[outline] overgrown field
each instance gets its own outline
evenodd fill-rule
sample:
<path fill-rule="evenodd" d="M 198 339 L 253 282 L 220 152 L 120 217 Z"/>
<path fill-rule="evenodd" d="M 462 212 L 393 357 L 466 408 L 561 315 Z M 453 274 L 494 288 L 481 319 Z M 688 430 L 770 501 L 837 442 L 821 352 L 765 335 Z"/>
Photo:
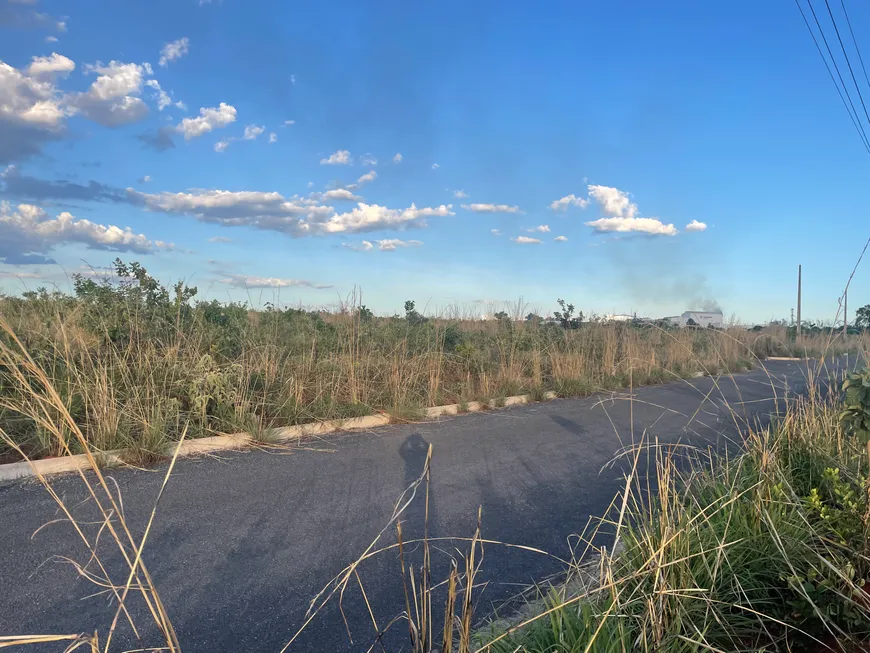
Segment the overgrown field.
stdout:
<path fill-rule="evenodd" d="M 311 312 L 294 308 L 251 311 L 245 305 L 194 301 L 196 289 L 179 284 L 165 289 L 137 264 L 125 265 L 118 260 L 115 280 L 99 282 L 76 276 L 74 295 L 43 291 L 0 299 L 5 359 L 0 361 L 0 427 L 8 436 L 0 448 L 2 459 L 63 455 L 65 447 L 29 417 L 34 394 L 9 372 L 14 356 L 26 350 L 41 367 L 93 447 L 98 450 L 122 448 L 145 455 L 158 453 L 186 427 L 188 437 L 296 424 L 316 420 L 351 417 L 382 410 L 406 419 L 418 415 L 422 407 L 552 390 L 565 397 L 603 389 L 659 382 L 703 372 L 735 371 L 748 368 L 756 358 L 794 353 L 817 353 L 829 344 L 829 333 L 810 335 L 797 347 L 786 329 L 676 330 L 651 325 L 605 324 L 565 316 L 560 324 L 509 315 L 493 321 L 425 318 L 408 301 L 404 314 L 382 319 L 352 302 L 336 312 Z M 834 349 L 857 348 L 863 336 L 855 335 L 848 344 L 835 339 Z M 74 453 L 81 447 L 69 440 Z"/>
<path fill-rule="evenodd" d="M 870 390 L 870 374 L 865 374 L 852 393 L 858 408 L 845 416 L 839 398 L 826 400 L 815 394 L 792 405 L 780 423 L 767 431 L 749 434 L 744 453 L 730 460 L 699 457 L 689 471 L 677 471 L 671 457 L 660 454 L 654 480 L 630 475 L 624 494 L 616 498 L 612 512 L 586 534 L 588 541 L 599 526 L 618 533 L 620 554 L 604 552 L 593 571 L 592 589 L 572 593 L 563 587 L 532 606 L 525 622 L 479 633 L 480 649 L 500 653 L 744 651 L 843 652 L 867 651 L 870 646 L 870 508 L 868 501 L 868 424 L 870 420 Z"/>

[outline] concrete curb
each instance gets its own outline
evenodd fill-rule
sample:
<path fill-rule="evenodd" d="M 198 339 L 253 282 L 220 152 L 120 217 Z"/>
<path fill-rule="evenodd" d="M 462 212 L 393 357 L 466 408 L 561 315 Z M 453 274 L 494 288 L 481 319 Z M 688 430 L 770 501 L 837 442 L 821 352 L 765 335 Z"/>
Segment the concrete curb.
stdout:
<path fill-rule="evenodd" d="M 278 443 L 299 440 L 305 437 L 328 434 L 343 431 L 364 430 L 396 423 L 396 419 L 387 414 L 380 414 L 347 419 L 334 420 L 277 428 L 272 431 L 270 440 Z M 12 481 L 31 477 L 90 470 L 91 466 L 87 456 L 80 454 L 65 457 L 25 461 L 0 465 L 0 482 Z M 235 433 L 187 440 L 179 448 L 179 457 L 196 456 L 221 451 L 245 449 L 255 443 L 249 433 Z M 462 412 L 478 412 L 489 408 L 512 406 L 533 403 L 532 395 L 521 395 L 492 400 L 486 403 L 470 401 Z M 103 467 L 125 465 L 122 457 L 123 451 L 118 450 L 99 453 L 96 457 Z M 460 414 L 460 404 L 429 407 L 425 412 L 428 418 Z M 556 393 L 546 392 L 543 399 L 549 400 L 557 397 Z M 166 453 L 171 456 L 175 449 L 174 445 L 169 447 Z"/>

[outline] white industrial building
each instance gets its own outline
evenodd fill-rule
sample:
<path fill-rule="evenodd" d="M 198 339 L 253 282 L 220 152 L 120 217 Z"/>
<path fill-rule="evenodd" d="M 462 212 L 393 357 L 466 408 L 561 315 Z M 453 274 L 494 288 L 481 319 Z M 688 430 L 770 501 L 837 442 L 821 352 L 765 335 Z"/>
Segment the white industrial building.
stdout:
<path fill-rule="evenodd" d="M 662 318 L 680 327 L 684 327 L 692 325 L 705 328 L 709 326 L 717 328 L 725 328 L 725 323 L 723 315 L 720 310 L 716 312 L 702 311 L 687 311 L 679 316 L 671 316 Z"/>

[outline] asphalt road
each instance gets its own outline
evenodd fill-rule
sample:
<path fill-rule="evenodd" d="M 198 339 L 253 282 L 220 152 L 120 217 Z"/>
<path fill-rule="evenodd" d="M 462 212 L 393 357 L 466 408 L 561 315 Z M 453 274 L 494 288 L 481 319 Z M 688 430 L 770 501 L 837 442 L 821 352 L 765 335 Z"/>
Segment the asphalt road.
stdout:
<path fill-rule="evenodd" d="M 773 395 L 804 391 L 808 362 L 770 361 L 765 368 L 715 381 L 709 377 L 638 389 L 629 403 L 626 392 L 549 402 L 338 436 L 289 451 L 253 451 L 179 461 L 161 502 L 144 557 L 186 652 L 280 651 L 302 623 L 310 598 L 366 548 L 390 518 L 397 497 L 421 472 L 429 443 L 433 445 L 429 533 L 434 536 L 471 536 L 481 505 L 484 538 L 538 547 L 559 556 L 568 556 L 568 536 L 582 530 L 590 516 L 601 515 L 619 488 L 624 470 L 620 464 L 606 466 L 616 452 L 642 435 L 659 442 L 721 447 L 736 435 L 734 420 L 725 402 L 746 420 L 765 420 L 780 404 Z M 58 518 L 56 506 L 44 488 L 30 481 L 0 487 L 0 635 L 106 631 L 115 608 L 58 555 L 85 562 L 85 551 L 68 522 L 46 523 Z M 357 586 L 351 586 L 343 601 L 353 640 L 351 644 L 336 604 L 329 605 L 305 630 L 290 651 L 366 651 L 375 632 Z M 554 558 L 494 545 L 486 547 L 482 578 L 489 581 L 480 598 L 479 613 L 484 613 L 523 586 L 561 570 Z M 366 593 L 381 626 L 404 608 L 397 555 L 387 552 L 360 568 Z M 151 470 L 116 470 L 111 473 L 121 490 L 126 517 L 141 532 L 154 504 L 166 467 Z M 95 514 L 78 477 L 55 478 L 54 485 L 81 520 Z M 137 642 L 126 624 L 120 628 L 117 651 L 161 644 L 135 600 L 142 640 Z M 422 534 L 423 506 L 418 500 L 404 515 L 406 539 Z M 406 629 L 399 624 L 387 641 L 408 650 Z M 442 545 L 444 553 L 436 552 L 436 578 L 453 546 Z M 104 543 L 109 565 L 118 559 Z M 395 542 L 394 530 L 384 543 Z"/>

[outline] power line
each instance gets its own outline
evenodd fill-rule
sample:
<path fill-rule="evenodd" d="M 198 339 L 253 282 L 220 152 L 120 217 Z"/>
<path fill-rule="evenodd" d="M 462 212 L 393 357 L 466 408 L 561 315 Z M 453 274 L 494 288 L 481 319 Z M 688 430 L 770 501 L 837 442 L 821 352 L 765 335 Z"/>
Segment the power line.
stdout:
<path fill-rule="evenodd" d="M 860 87 L 855 77 L 849 57 L 844 45 L 835 19 L 828 0 L 825 0 L 825 4 L 832 22 L 839 43 L 851 76 L 860 100 L 863 109 L 869 124 L 870 122 L 870 114 L 868 111 L 862 95 Z"/>
<path fill-rule="evenodd" d="M 851 120 L 866 150 L 870 153 L 870 143 L 864 130 L 857 112 L 854 107 L 845 85 L 841 88 L 834 76 L 827 58 L 825 57 L 815 33 L 811 26 L 809 21 L 799 0 L 794 0 L 796 4 L 820 56 L 825 64 L 826 69 Z M 813 9 L 810 0 L 808 0 L 808 4 L 812 12 L 821 35 L 830 54 L 831 52 L 826 39 L 824 33 Z M 837 70 L 838 75 L 842 82 L 842 77 L 839 72 L 836 62 L 831 53 L 831 60 Z M 845 90 L 849 101 L 842 95 Z"/>
<path fill-rule="evenodd" d="M 807 0 L 807 2 L 826 49 L 839 79 L 841 86 L 851 108 L 851 113 L 856 121 L 861 135 L 866 148 L 870 151 L 870 141 L 867 136 L 859 115 L 841 73 L 835 57 L 829 45 L 823 29 L 814 8 L 811 0 Z"/>
<path fill-rule="evenodd" d="M 869 77 L 856 39 L 854 33 L 848 13 L 845 5 L 845 1 L 841 0 L 841 6 L 847 23 L 854 47 L 857 53 L 866 82 L 870 87 L 870 77 Z"/>

